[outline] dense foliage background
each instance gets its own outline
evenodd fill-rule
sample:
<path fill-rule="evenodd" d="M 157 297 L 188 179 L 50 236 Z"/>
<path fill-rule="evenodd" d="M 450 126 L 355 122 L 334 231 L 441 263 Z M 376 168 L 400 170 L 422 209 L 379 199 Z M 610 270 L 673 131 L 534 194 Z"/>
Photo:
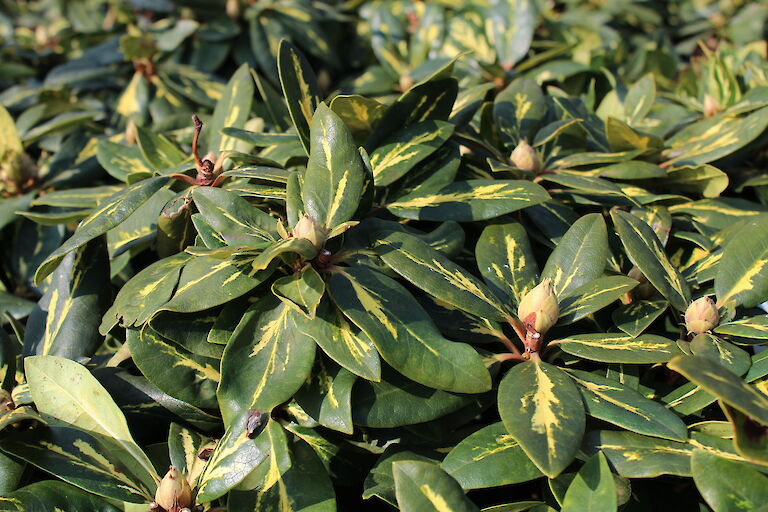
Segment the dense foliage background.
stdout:
<path fill-rule="evenodd" d="M 768 188 L 768 2 L 743 1 L 347 0 L 0 0 L 0 510 L 37 512 L 230 510 L 326 512 L 335 510 L 470 511 L 758 511 L 768 504 L 768 350 Z"/>

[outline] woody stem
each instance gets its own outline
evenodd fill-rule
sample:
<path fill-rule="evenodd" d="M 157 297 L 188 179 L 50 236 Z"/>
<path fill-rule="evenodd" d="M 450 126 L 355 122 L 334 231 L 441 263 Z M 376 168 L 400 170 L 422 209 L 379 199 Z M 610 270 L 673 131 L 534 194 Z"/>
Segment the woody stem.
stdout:
<path fill-rule="evenodd" d="M 193 114 L 192 117 L 194 124 L 195 131 L 192 142 L 192 151 L 195 162 L 198 168 L 202 168 L 202 160 L 199 155 L 198 150 L 198 140 L 203 126 L 202 122 L 196 114 Z"/>

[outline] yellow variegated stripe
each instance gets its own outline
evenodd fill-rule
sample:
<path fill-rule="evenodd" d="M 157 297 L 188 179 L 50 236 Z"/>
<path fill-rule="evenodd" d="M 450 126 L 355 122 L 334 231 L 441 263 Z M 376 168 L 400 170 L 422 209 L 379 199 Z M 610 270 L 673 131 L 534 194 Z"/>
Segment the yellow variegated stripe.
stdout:
<path fill-rule="evenodd" d="M 237 102 L 232 101 L 229 106 L 222 126 L 226 127 L 231 126 L 237 126 L 239 116 L 242 108 Z M 219 148 L 209 148 L 215 150 L 217 149 L 221 151 L 234 149 L 238 145 L 238 140 L 233 137 L 222 134 L 219 145 Z M 236 80 L 229 84 L 230 89 L 229 93 L 231 98 L 238 98 L 240 84 L 243 82 Z"/>
<path fill-rule="evenodd" d="M 379 176 L 388 169 L 408 160 L 414 156 L 420 153 L 418 146 L 440 138 L 443 134 L 443 130 L 433 130 L 416 136 L 406 142 L 396 144 L 386 153 L 375 152 L 371 157 L 371 164 L 373 168 L 374 177 Z"/>
<path fill-rule="evenodd" d="M 372 346 L 363 342 L 359 337 L 354 334 L 349 323 L 342 315 L 337 313 L 337 317 L 339 322 L 339 326 L 338 333 L 342 341 L 349 349 L 350 354 L 358 361 L 367 360 L 367 356 L 374 350 Z"/>
<path fill-rule="evenodd" d="M 144 237 L 150 236 L 156 232 L 152 225 L 146 225 L 129 231 L 127 230 L 124 231 L 119 229 L 113 230 L 110 234 L 118 239 L 116 240 L 110 240 L 110 248 L 112 251 L 116 251 L 129 244 Z"/>
<path fill-rule="evenodd" d="M 624 458 L 630 461 L 641 461 L 647 454 L 661 454 L 690 455 L 692 451 L 692 448 L 677 448 L 661 445 L 654 447 L 631 448 L 623 445 L 599 444 L 595 447 L 601 451 L 608 450 L 613 450 L 620 453 Z"/>
<path fill-rule="evenodd" d="M 10 425 L 12 425 L 26 419 L 39 419 L 38 414 L 29 406 L 22 406 L 11 410 L 3 412 L 0 416 L 0 430 L 1 430 Z"/>
<path fill-rule="evenodd" d="M 121 169 L 131 170 L 131 172 L 143 172 L 150 173 L 153 171 L 147 165 L 143 158 L 135 157 L 129 157 L 122 153 L 114 153 L 110 154 L 109 161 L 114 167 Z"/>
<path fill-rule="evenodd" d="M 376 55 L 392 68 L 396 73 L 401 74 L 406 74 L 405 65 L 401 63 L 397 56 L 392 52 L 383 46 L 379 46 L 376 51 Z"/>
<path fill-rule="evenodd" d="M 142 73 L 136 72 L 121 96 L 116 106 L 116 111 L 124 116 L 129 116 L 140 113 L 140 108 L 138 100 L 138 90 L 144 79 Z"/>
<path fill-rule="evenodd" d="M 701 449 L 719 457 L 735 461 L 748 463 L 752 463 L 755 461 L 751 461 L 742 457 L 737 453 L 719 450 L 712 446 L 704 444 L 695 438 L 691 438 L 688 442 L 690 445 L 696 448 Z"/>
<path fill-rule="evenodd" d="M 689 391 L 672 401 L 666 404 L 665 407 L 670 408 L 674 408 L 678 406 L 684 402 L 689 398 L 699 393 L 708 393 L 700 387 L 694 387 Z"/>
<path fill-rule="evenodd" d="M 447 93 L 446 91 L 442 91 L 433 99 L 428 108 L 422 110 L 422 108 L 428 99 L 425 95 L 419 101 L 416 108 L 412 111 L 420 114 L 413 119 L 409 120 L 412 122 L 419 122 L 427 120 L 446 95 Z"/>
<path fill-rule="evenodd" d="M 21 445 L 33 450 L 38 451 L 44 449 L 65 459 L 71 464 L 75 466 L 81 467 L 88 471 L 104 475 L 110 479 L 116 480 L 122 482 L 116 486 L 133 494 L 145 497 L 150 495 L 149 491 L 136 482 L 134 482 L 122 471 L 117 468 L 91 445 L 82 440 L 78 440 L 74 441 L 73 446 L 78 449 L 82 457 L 72 453 L 66 450 L 62 447 L 49 442 L 40 440 L 38 443 L 20 443 Z M 83 457 L 86 457 L 91 463 L 87 462 Z"/>
<path fill-rule="evenodd" d="M 287 307 L 283 306 L 280 310 L 278 316 L 262 327 L 260 331 L 260 338 L 249 355 L 248 357 L 254 357 L 267 347 L 269 351 L 264 373 L 257 377 L 258 381 L 251 399 L 251 407 L 257 403 L 265 389 L 271 376 L 279 370 L 278 353 L 281 346 L 279 342 L 280 335 L 286 331 L 288 316 L 291 310 Z M 290 352 L 291 348 L 290 344 L 285 344 L 286 353 L 282 363 L 284 370 L 290 358 Z"/>
<path fill-rule="evenodd" d="M 12 498 L 0 496 L 0 503 L 9 503 L 13 505 L 18 511 L 22 511 L 23 512 L 23 503 L 19 500 L 15 498 Z"/>
<path fill-rule="evenodd" d="M 245 272 L 239 269 L 229 260 L 225 260 L 215 265 L 205 274 L 197 278 L 187 282 L 178 288 L 174 295 L 175 297 L 188 290 L 203 281 L 210 278 L 216 274 L 227 270 L 231 268 L 235 269 L 235 273 L 226 280 L 229 281 Z"/>
<path fill-rule="evenodd" d="M 525 411 L 531 402 L 534 408 L 531 418 L 531 426 L 534 431 L 540 434 L 546 434 L 549 454 L 556 453 L 554 431 L 562 429 L 559 412 L 561 408 L 559 398 L 554 394 L 555 384 L 544 371 L 538 361 L 533 361 L 536 383 L 535 388 L 521 397 L 521 408 Z"/>
<path fill-rule="evenodd" d="M 722 306 L 733 300 L 737 296 L 742 293 L 754 289 L 754 279 L 764 277 L 768 271 L 768 246 L 752 261 L 750 265 L 739 279 L 728 288 L 727 292 L 718 296 L 718 306 Z"/>
<path fill-rule="evenodd" d="M 610 395 L 609 392 L 620 392 L 625 391 L 621 387 L 595 383 L 579 379 L 572 374 L 569 375 L 582 386 L 603 400 L 607 402 L 642 418 L 647 421 L 652 421 L 652 418 L 646 414 L 640 409 L 630 405 L 625 402 Z"/>
<path fill-rule="evenodd" d="M 753 318 L 747 318 L 740 320 L 722 324 L 715 329 L 715 332 L 728 335 L 748 337 L 763 339 L 768 338 L 768 316 Z"/>
<path fill-rule="evenodd" d="M 616 292 L 622 291 L 627 289 L 628 285 L 626 283 L 618 285 L 594 291 L 594 292 L 580 296 L 578 302 L 575 302 L 568 305 L 559 312 L 561 317 L 566 315 L 575 314 L 586 309 L 590 309 L 590 301 L 591 301 L 605 295 L 616 295 Z"/>
<path fill-rule="evenodd" d="M 398 202 L 391 203 L 389 206 L 393 208 L 421 208 L 441 205 L 441 204 L 453 202 L 461 203 L 474 200 L 526 199 L 528 196 L 523 188 L 511 188 L 505 183 L 495 183 L 477 187 L 469 191 L 428 195 Z M 524 193 L 518 196 L 514 194 Z"/>
<path fill-rule="evenodd" d="M 310 429 L 293 428 L 294 423 L 286 424 L 286 430 L 289 430 L 309 444 L 321 459 L 326 462 L 329 462 L 337 455 L 339 450 L 336 444 L 316 434 L 314 430 Z"/>
<path fill-rule="evenodd" d="M 298 83 L 300 94 L 298 105 L 301 112 L 308 124 L 311 124 L 314 111 L 310 86 L 304 78 L 300 59 L 297 53 L 291 51 L 291 59 L 294 72 L 293 74 Z"/>
<path fill-rule="evenodd" d="M 385 328 L 391 334 L 394 339 L 397 339 L 399 334 L 396 326 L 391 321 L 388 314 L 384 310 L 383 303 L 380 296 L 366 288 L 351 276 L 346 276 L 350 283 L 357 298 L 366 311 L 373 315 Z M 427 348 L 434 352 L 433 348 L 427 346 Z"/>
<path fill-rule="evenodd" d="M 695 219 L 706 223 L 711 218 L 705 215 L 711 212 L 736 218 L 760 215 L 765 213 L 764 211 L 740 209 L 728 207 L 724 204 L 707 202 L 695 203 L 684 203 L 677 205 L 673 205 L 668 208 L 671 213 L 677 213 L 682 212 L 696 215 L 695 211 L 701 213 Z"/>
<path fill-rule="evenodd" d="M 448 504 L 444 497 L 439 494 L 433 490 L 430 486 L 426 484 L 419 485 L 420 490 L 433 506 L 437 512 L 453 512 L 454 509 Z"/>
<path fill-rule="evenodd" d="M 163 99 L 168 102 L 172 106 L 177 108 L 183 106 L 183 101 L 180 96 L 170 90 L 166 85 L 164 81 L 157 76 L 153 76 L 151 79 L 152 84 L 157 88 L 155 93 L 156 97 Z"/>
<path fill-rule="evenodd" d="M 704 253 L 703 257 L 694 262 L 688 267 L 687 274 L 696 275 L 717 267 L 722 257 L 723 252 L 720 250 L 710 253 L 702 252 Z"/>
<path fill-rule="evenodd" d="M 143 330 L 141 336 L 143 341 L 150 341 L 155 344 L 158 351 L 169 356 L 175 360 L 173 367 L 184 367 L 192 369 L 195 373 L 197 378 L 201 380 L 211 380 L 218 383 L 221 379 L 219 371 L 210 364 L 202 365 L 182 353 L 176 348 L 172 344 L 166 343 L 156 336 L 150 331 Z"/>
<path fill-rule="evenodd" d="M 280 490 L 281 494 L 281 502 L 283 502 L 283 494 L 286 492 L 281 477 L 288 468 L 280 468 L 281 456 L 269 456 L 269 465 L 268 470 L 262 485 L 262 493 L 267 491 L 273 487 L 278 482 L 281 486 Z M 274 452 L 278 442 L 280 441 L 275 439 L 273 428 L 267 428 L 266 431 L 270 441 L 270 445 Z M 285 498 L 287 502 L 287 496 Z"/>
<path fill-rule="evenodd" d="M 514 438 L 514 437 L 508 434 L 502 434 L 495 439 L 495 444 L 491 445 L 477 446 L 472 448 L 472 451 L 476 451 L 480 453 L 472 456 L 472 460 L 476 462 L 484 459 L 488 457 L 519 446 L 519 443 Z"/>
<path fill-rule="evenodd" d="M 267 241 L 271 241 L 271 237 L 264 230 L 257 226 L 251 224 L 234 215 L 227 209 L 212 201 L 206 201 L 205 205 L 207 210 L 209 208 L 214 210 L 210 212 L 211 217 L 217 214 L 225 218 L 233 224 L 243 229 L 248 233 Z"/>
<path fill-rule="evenodd" d="M 494 272 L 502 282 L 508 282 L 508 273 L 511 273 L 513 290 L 516 298 L 519 300 L 531 289 L 535 286 L 535 282 L 519 277 L 525 275 L 521 272 L 529 263 L 526 258 L 525 250 L 519 250 L 516 238 L 506 233 L 503 240 L 506 251 L 506 264 L 504 270 L 496 263 L 491 264 Z"/>
<path fill-rule="evenodd" d="M 185 466 L 189 472 L 189 470 L 197 459 L 197 448 L 194 440 L 189 430 L 183 427 L 180 431 L 181 441 L 184 456 Z"/>
<path fill-rule="evenodd" d="M 614 338 L 598 341 L 593 341 L 564 338 L 556 341 L 559 345 L 574 344 L 589 347 L 593 347 L 610 350 L 623 350 L 649 352 L 668 351 L 670 343 L 661 342 L 655 342 L 644 340 L 637 338 L 625 337 L 627 338 Z"/>
<path fill-rule="evenodd" d="M 280 334 L 287 326 L 288 315 L 290 311 L 289 308 L 283 307 L 276 318 L 266 323 L 260 330 L 261 335 L 260 336 L 259 341 L 254 347 L 249 357 L 254 357 L 269 344 L 274 344 Z"/>
<path fill-rule="evenodd" d="M 200 479 L 207 463 L 204 459 L 194 456 L 191 462 L 192 466 L 187 465 L 187 478 L 191 486 L 194 488 Z M 210 441 L 205 444 L 200 446 L 198 452 L 208 449 L 213 450 L 217 447 L 215 441 Z"/>
<path fill-rule="evenodd" d="M 469 276 L 459 271 L 452 271 L 446 268 L 441 262 L 434 260 L 429 261 L 418 258 L 410 252 L 403 251 L 401 248 L 387 240 L 380 240 L 380 245 L 386 245 L 420 267 L 422 267 L 439 276 L 452 286 L 472 295 L 494 307 L 500 311 L 505 312 L 501 303 L 494 297 L 490 296 Z"/>
<path fill-rule="evenodd" d="M 63 324 L 67 317 L 67 314 L 71 308 L 72 302 L 70 297 L 60 297 L 59 288 L 54 288 L 51 293 L 50 301 L 44 334 L 42 352 L 45 355 L 50 353 L 54 340 L 60 331 Z"/>
<path fill-rule="evenodd" d="M 340 207 L 342 202 L 348 194 L 346 192 L 349 180 L 350 170 L 345 170 L 340 180 L 334 193 L 333 199 L 326 215 L 326 219 L 334 219 Z M 333 226 L 325 226 L 329 228 Z M 325 141 L 324 146 L 325 148 Z"/>
<path fill-rule="evenodd" d="M 198 489 L 198 495 L 203 494 L 210 483 L 234 475 L 250 472 L 253 468 L 244 461 L 239 459 L 236 455 L 244 444 L 254 442 L 248 436 L 246 431 L 242 430 L 239 434 L 236 439 L 232 441 L 228 434 L 229 432 L 222 438 L 208 461 L 202 474 L 199 479 L 201 483 Z"/>

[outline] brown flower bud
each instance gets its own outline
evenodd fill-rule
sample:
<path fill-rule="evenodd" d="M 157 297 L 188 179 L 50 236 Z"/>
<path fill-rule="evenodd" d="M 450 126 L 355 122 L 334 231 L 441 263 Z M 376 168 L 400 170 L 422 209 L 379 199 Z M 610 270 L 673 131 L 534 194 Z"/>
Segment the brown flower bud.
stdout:
<path fill-rule="evenodd" d="M 535 173 L 539 173 L 542 169 L 542 163 L 535 149 L 529 145 L 525 139 L 522 139 L 513 151 L 510 158 L 513 164 L 519 169 Z"/>
<path fill-rule="evenodd" d="M 169 512 L 175 512 L 192 505 L 192 494 L 190 486 L 186 478 L 180 474 L 175 466 L 170 466 L 168 471 L 162 480 L 156 491 L 155 502 L 164 509 Z"/>
<path fill-rule="evenodd" d="M 694 301 L 690 304 L 685 313 L 685 319 L 686 327 L 689 333 L 700 334 L 711 330 L 719 324 L 719 315 L 717 307 L 714 302 L 710 297 L 705 296 Z"/>
<path fill-rule="evenodd" d="M 528 330 L 534 329 L 537 333 L 543 334 L 556 324 L 559 316 L 559 304 L 551 284 L 551 279 L 544 279 L 541 283 L 526 294 L 520 302 L 518 309 L 518 316 Z"/>
<path fill-rule="evenodd" d="M 310 216 L 305 214 L 296 224 L 293 229 L 293 236 L 297 238 L 303 238 L 309 240 L 316 248 L 321 249 L 324 245 L 327 235 L 326 231 L 313 220 Z"/>

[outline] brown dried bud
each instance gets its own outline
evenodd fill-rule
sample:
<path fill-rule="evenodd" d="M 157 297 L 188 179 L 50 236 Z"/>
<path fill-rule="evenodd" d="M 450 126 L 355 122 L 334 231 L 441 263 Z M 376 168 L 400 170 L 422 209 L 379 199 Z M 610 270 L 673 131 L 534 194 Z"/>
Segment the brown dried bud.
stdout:
<path fill-rule="evenodd" d="M 249 410 L 246 421 L 246 426 L 247 436 L 252 439 L 255 435 L 258 429 L 262 423 L 262 412 L 259 410 Z"/>
<path fill-rule="evenodd" d="M 305 214 L 296 224 L 293 229 L 292 235 L 297 238 L 303 238 L 309 240 L 316 248 L 321 249 L 324 245 L 328 234 L 310 216 Z"/>
<path fill-rule="evenodd" d="M 535 173 L 539 173 L 542 169 L 542 163 L 535 149 L 523 138 L 515 148 L 510 157 L 513 164 L 519 169 Z"/>
<path fill-rule="evenodd" d="M 162 480 L 156 491 L 155 502 L 164 509 L 170 512 L 179 510 L 192 505 L 192 493 L 188 482 L 184 476 L 180 474 L 175 466 L 170 466 L 168 471 Z"/>
<path fill-rule="evenodd" d="M 719 324 L 719 313 L 717 307 L 711 297 L 705 296 L 694 301 L 690 304 L 685 313 L 685 319 L 686 327 L 689 333 L 698 334 L 710 331 Z"/>
<path fill-rule="evenodd" d="M 540 334 L 543 334 L 556 324 L 559 316 L 559 304 L 551 284 L 551 279 L 544 279 L 541 283 L 526 294 L 520 302 L 518 309 L 518 316 L 525 326 L 527 330 L 532 330 Z"/>

